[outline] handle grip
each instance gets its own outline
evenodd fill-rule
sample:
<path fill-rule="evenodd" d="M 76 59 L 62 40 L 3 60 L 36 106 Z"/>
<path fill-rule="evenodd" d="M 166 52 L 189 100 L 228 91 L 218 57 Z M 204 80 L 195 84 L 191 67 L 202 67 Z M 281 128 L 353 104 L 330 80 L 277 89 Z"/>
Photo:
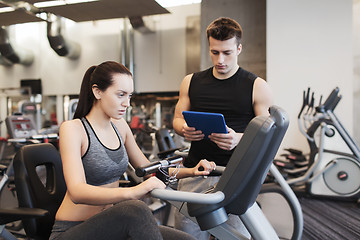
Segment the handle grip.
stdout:
<path fill-rule="evenodd" d="M 139 167 L 135 169 L 135 172 L 138 177 L 143 177 L 143 176 L 157 172 L 159 168 L 165 167 L 169 167 L 169 166 L 183 161 L 183 157 L 179 156 L 173 156 L 171 157 L 170 157 L 160 161 L 156 161 L 143 166 Z"/>

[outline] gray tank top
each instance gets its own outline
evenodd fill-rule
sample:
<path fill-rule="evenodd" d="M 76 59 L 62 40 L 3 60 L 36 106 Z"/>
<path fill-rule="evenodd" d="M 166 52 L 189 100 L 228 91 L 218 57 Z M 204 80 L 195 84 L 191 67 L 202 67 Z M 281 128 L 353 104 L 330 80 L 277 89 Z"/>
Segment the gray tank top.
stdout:
<path fill-rule="evenodd" d="M 121 137 L 117 129 L 111 121 L 112 126 L 118 137 L 120 144 L 118 148 L 114 149 L 110 149 L 103 145 L 100 140 L 97 136 L 91 125 L 87 119 L 84 116 L 81 120 L 83 124 L 87 134 L 88 138 L 88 147 L 84 155 L 82 156 L 82 160 L 86 178 L 87 183 L 91 185 L 98 186 L 114 182 L 118 180 L 123 174 L 126 170 L 128 165 L 128 156 Z"/>

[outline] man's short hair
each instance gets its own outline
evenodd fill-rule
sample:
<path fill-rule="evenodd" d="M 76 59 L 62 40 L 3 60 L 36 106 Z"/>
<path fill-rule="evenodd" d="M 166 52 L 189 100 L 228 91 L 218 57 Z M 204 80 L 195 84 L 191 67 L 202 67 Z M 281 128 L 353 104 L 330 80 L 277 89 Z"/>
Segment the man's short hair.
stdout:
<path fill-rule="evenodd" d="M 224 17 L 222 17 L 215 20 L 208 26 L 206 31 L 208 41 L 210 37 L 211 37 L 217 40 L 224 41 L 230 39 L 234 37 L 236 38 L 237 46 L 240 44 L 240 41 L 242 37 L 242 29 L 239 23 L 234 20 L 230 18 Z"/>

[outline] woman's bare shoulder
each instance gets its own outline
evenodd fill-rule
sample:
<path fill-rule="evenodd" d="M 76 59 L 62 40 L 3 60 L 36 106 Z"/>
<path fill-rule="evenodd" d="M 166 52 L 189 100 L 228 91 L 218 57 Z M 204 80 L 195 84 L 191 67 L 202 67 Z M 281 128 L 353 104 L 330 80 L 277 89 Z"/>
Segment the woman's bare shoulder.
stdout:
<path fill-rule="evenodd" d="M 80 119 L 72 119 L 74 120 L 70 120 L 62 122 L 60 126 L 60 133 L 63 132 L 70 132 L 78 133 L 82 131 L 83 131 L 83 127 Z"/>

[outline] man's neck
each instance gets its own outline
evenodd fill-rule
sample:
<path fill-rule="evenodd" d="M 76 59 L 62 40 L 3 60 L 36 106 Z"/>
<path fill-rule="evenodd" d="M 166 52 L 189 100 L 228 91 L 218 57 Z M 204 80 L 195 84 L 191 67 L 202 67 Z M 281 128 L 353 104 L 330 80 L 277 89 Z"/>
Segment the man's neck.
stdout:
<path fill-rule="evenodd" d="M 239 67 L 239 65 L 236 65 L 235 67 L 228 72 L 223 74 L 224 73 L 220 73 L 216 71 L 215 67 L 213 67 L 213 76 L 216 78 L 221 80 L 230 78 L 231 77 L 238 71 Z"/>

